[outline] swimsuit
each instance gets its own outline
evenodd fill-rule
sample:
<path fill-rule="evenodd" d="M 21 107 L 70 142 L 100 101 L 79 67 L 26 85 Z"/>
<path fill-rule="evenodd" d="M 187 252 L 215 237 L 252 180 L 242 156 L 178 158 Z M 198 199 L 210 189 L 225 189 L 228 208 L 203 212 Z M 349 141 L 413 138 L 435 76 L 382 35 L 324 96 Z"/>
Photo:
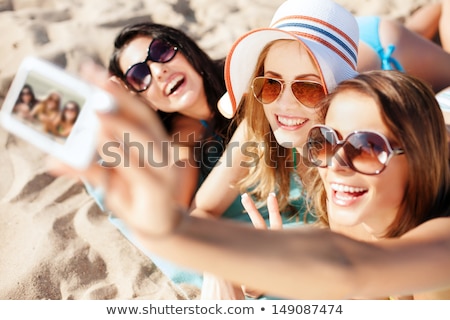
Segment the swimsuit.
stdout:
<path fill-rule="evenodd" d="M 391 44 L 385 49 L 382 45 L 379 36 L 379 31 L 380 17 L 372 16 L 364 16 L 356 18 L 358 23 L 360 40 L 368 45 L 377 53 L 381 60 L 381 70 L 394 70 L 405 71 L 401 65 L 392 55 L 395 49 L 395 46 Z"/>
<path fill-rule="evenodd" d="M 188 284 L 201 289 L 203 281 L 203 275 L 183 267 L 178 266 L 150 252 L 135 239 L 134 234 L 130 232 L 125 224 L 119 219 L 110 214 L 109 218 L 110 222 L 129 240 L 147 256 L 151 259 L 154 264 L 170 279 L 177 285 Z M 290 218 L 282 215 L 283 224 L 284 228 L 294 227 L 308 223 L 312 223 L 316 221 L 315 216 L 307 211 L 307 205 L 305 198 L 304 191 L 296 175 L 292 173 L 290 185 L 290 203 L 298 213 L 295 217 Z M 250 217 L 245 211 L 238 196 L 220 218 L 229 219 L 245 223 L 251 223 Z M 260 213 L 265 220 L 267 225 L 269 225 L 269 216 L 267 207 L 264 206 L 258 209 Z M 261 299 L 268 299 L 264 295 Z"/>
<path fill-rule="evenodd" d="M 85 181 L 85 186 L 89 194 L 94 198 L 101 210 L 109 215 L 109 220 L 125 237 L 145 254 L 159 269 L 164 274 L 176 284 L 191 285 L 201 289 L 203 281 L 203 275 L 199 273 L 172 263 L 152 253 L 139 243 L 139 242 L 125 224 L 104 206 L 104 193 L 101 189 L 95 188 Z M 293 218 L 286 217 L 286 214 L 282 214 L 283 224 L 286 228 L 296 226 L 300 224 L 311 223 L 316 221 L 316 217 L 309 212 L 301 182 L 297 174 L 293 173 L 290 179 L 290 187 L 289 202 L 298 214 Z M 220 218 L 233 220 L 245 223 L 251 223 L 251 219 L 244 209 L 238 196 Z M 212 169 L 215 163 L 219 159 L 221 151 L 220 148 L 209 148 L 213 151 L 203 155 L 204 159 L 201 163 L 200 177 L 198 183 L 198 188 Z M 269 225 L 269 214 L 266 206 L 262 206 L 259 210 L 267 225 Z M 223 145 L 221 138 L 214 134 L 212 141 L 219 143 Z M 202 125 L 207 127 L 207 123 L 202 121 Z M 180 292 L 185 291 L 180 288 Z M 268 298 L 264 296 L 260 299 Z M 296 160 L 294 156 L 295 164 Z"/>

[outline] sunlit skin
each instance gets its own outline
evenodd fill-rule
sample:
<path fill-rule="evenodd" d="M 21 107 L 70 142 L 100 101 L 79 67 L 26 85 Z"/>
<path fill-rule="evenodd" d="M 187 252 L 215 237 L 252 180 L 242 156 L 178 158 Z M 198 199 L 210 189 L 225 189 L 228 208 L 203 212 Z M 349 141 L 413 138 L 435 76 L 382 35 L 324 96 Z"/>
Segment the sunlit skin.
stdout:
<path fill-rule="evenodd" d="M 25 104 L 29 104 L 32 100 L 32 96 L 29 90 L 25 89 L 26 90 L 23 90 L 21 94 L 21 98 L 22 102 L 27 103 Z"/>
<path fill-rule="evenodd" d="M 182 53 L 178 51 L 173 59 L 166 63 L 160 63 L 148 61 L 152 75 L 152 81 L 149 88 L 140 94 L 148 100 L 154 108 L 167 112 L 178 112 L 184 115 L 197 119 L 208 119 L 210 115 L 202 78 L 191 65 Z M 144 61 L 147 56 L 148 48 L 152 40 L 151 37 L 142 36 L 136 38 L 131 41 L 124 47 L 119 61 L 120 67 L 124 73 L 134 64 Z"/>
<path fill-rule="evenodd" d="M 328 213 L 331 227 L 358 227 L 362 225 L 372 238 L 378 238 L 382 236 L 397 214 L 406 187 L 408 167 L 406 158 L 403 154 L 392 158 L 382 173 L 378 175 L 365 175 L 357 172 L 333 158 L 331 166 L 318 169 L 325 184 L 328 200 Z M 378 132 L 386 136 L 392 147 L 398 147 L 394 135 L 390 132 L 382 121 L 379 108 L 371 98 L 352 91 L 347 91 L 340 94 L 332 101 L 325 120 L 326 125 L 332 128 L 340 135 L 340 139 L 347 137 L 351 132 L 359 130 L 369 130 Z M 334 191 L 341 185 L 355 188 L 355 193 Z M 341 148 L 338 153 L 341 158 L 345 158 Z"/>
<path fill-rule="evenodd" d="M 57 94 L 52 94 L 48 99 L 46 105 L 46 110 L 49 111 L 53 111 L 56 109 L 58 109 L 59 99 L 60 101 L 59 96 L 55 95 Z"/>
<path fill-rule="evenodd" d="M 276 101 L 264 105 L 265 114 L 279 144 L 288 147 L 298 147 L 299 151 L 305 142 L 308 131 L 317 122 L 316 117 L 316 110 L 313 108 L 308 108 L 301 104 L 294 96 L 289 85 L 285 85 L 283 91 Z M 265 60 L 264 67 L 264 76 L 270 77 L 282 80 L 286 83 L 296 80 L 312 80 L 320 83 L 321 81 L 317 68 L 313 60 L 304 47 L 300 45 L 297 41 L 279 41 L 271 47 Z M 285 57 L 282 59 L 278 58 L 281 56 Z"/>
<path fill-rule="evenodd" d="M 209 120 L 212 115 L 208 103 L 201 76 L 192 66 L 180 50 L 169 62 L 161 63 L 147 61 L 152 75 L 152 79 L 149 88 L 138 94 L 150 103 L 154 109 L 170 113 L 178 112 L 181 116 L 172 120 L 172 133 L 175 140 L 191 143 L 198 140 L 204 129 L 203 125 L 197 120 Z M 138 36 L 123 47 L 119 60 L 119 64 L 123 74 L 131 66 L 146 59 L 152 38 L 147 36 Z M 199 171 L 195 165 L 176 166 L 180 183 L 177 193 L 177 199 L 183 206 L 189 206 L 196 188 Z M 193 163 L 194 152 L 191 147 L 178 146 L 174 157 L 177 161 Z"/>
<path fill-rule="evenodd" d="M 72 103 L 71 103 L 67 105 L 65 111 L 64 109 L 65 114 L 64 115 L 67 122 L 72 123 L 74 122 L 78 115 L 78 113 L 76 109 L 76 106 Z"/>

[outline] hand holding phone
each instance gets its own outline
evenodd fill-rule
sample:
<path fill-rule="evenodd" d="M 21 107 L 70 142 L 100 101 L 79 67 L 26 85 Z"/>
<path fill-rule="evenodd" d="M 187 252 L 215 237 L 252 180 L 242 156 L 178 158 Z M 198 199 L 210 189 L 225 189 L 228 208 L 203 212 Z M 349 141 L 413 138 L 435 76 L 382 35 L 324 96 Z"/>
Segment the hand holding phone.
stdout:
<path fill-rule="evenodd" d="M 114 98 L 108 93 L 57 66 L 36 57 L 28 57 L 22 62 L 10 87 L 0 112 L 0 122 L 5 129 L 34 145 L 45 152 L 78 169 L 84 169 L 92 162 L 96 154 L 97 136 L 99 125 L 95 110 L 111 110 L 115 108 Z"/>

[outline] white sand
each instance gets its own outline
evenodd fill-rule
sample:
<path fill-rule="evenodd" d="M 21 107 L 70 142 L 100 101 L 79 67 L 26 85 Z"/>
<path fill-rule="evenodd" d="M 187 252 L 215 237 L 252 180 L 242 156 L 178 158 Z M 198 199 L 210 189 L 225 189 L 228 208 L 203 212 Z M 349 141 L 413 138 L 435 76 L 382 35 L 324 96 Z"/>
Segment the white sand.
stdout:
<path fill-rule="evenodd" d="M 64 177 L 54 178 L 45 173 L 43 154 L 28 144 L 0 129 L 0 275 L 0 299 L 198 299 L 199 292 L 189 287 L 177 288 L 142 254 L 135 248 L 112 226 L 80 184 Z M 148 20 L 181 28 L 198 40 L 201 46 L 214 58 L 224 56 L 234 40 L 243 33 L 252 28 L 267 26 L 275 9 L 283 0 L 232 0 L 222 1 L 200 0 L 183 1 L 167 0 L 130 1 L 108 0 L 99 1 L 83 0 L 0 0 L 0 28 L 2 36 L 2 49 L 0 53 L 0 99 L 2 100 L 20 62 L 25 55 L 34 54 L 66 65 L 72 72 L 83 54 L 94 56 L 106 66 L 115 34 L 126 24 L 137 21 Z M 339 2 L 356 14 L 378 14 L 402 19 L 428 0 L 340 0 Z"/>

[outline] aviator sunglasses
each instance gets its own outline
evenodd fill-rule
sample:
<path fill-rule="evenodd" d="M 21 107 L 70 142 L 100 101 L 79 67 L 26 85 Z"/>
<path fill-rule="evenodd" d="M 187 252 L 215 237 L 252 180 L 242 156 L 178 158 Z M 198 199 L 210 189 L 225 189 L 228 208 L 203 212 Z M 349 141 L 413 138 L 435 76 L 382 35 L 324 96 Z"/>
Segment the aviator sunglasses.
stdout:
<path fill-rule="evenodd" d="M 404 150 L 400 148 L 392 148 L 389 142 L 385 136 L 379 133 L 371 131 L 357 131 L 350 133 L 344 140 L 339 140 L 336 131 L 329 127 L 322 125 L 316 125 L 310 130 L 307 141 L 307 150 L 309 159 L 313 165 L 323 168 L 331 164 L 331 158 L 336 156 L 337 151 L 342 148 L 346 159 L 337 158 L 337 161 L 341 161 L 355 171 L 367 175 L 376 175 L 381 173 L 386 167 L 393 156 L 404 154 Z"/>
<path fill-rule="evenodd" d="M 124 76 L 124 80 L 130 88 L 137 92 L 143 92 L 149 88 L 152 78 L 151 71 L 147 63 L 149 61 L 161 63 L 166 63 L 173 59 L 179 48 L 167 40 L 162 38 L 154 38 L 149 45 L 146 59 L 129 67 Z"/>
<path fill-rule="evenodd" d="M 268 77 L 261 76 L 253 79 L 252 88 L 254 97 L 262 104 L 268 104 L 277 100 L 283 91 L 285 85 L 289 85 L 292 93 L 294 96 L 300 103 L 309 108 L 314 108 L 320 100 L 322 100 L 325 96 L 325 92 L 324 87 L 320 83 L 308 80 L 295 80 L 287 83 L 282 80 Z"/>

